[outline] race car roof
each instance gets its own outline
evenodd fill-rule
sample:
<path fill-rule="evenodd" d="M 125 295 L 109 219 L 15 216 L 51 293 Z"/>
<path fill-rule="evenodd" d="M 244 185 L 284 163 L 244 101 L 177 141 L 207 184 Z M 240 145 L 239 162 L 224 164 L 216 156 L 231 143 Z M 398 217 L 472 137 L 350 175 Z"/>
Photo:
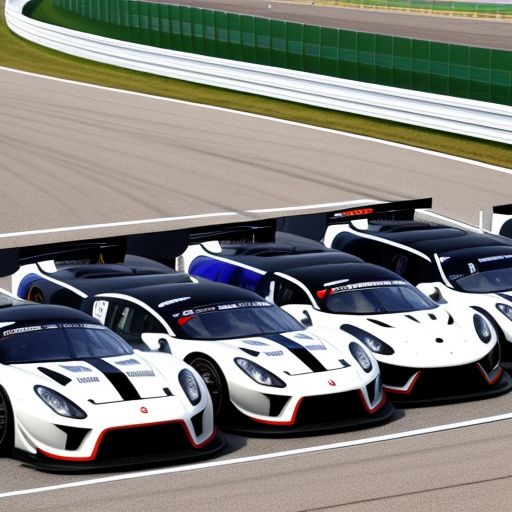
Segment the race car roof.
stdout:
<path fill-rule="evenodd" d="M 461 229 L 420 222 L 370 222 L 370 228 L 367 232 L 384 239 L 399 243 L 417 250 L 429 256 L 438 253 L 461 249 L 490 246 L 512 246 L 512 240 L 495 235 L 469 232 Z"/>
<path fill-rule="evenodd" d="M 293 268 L 283 273 L 301 282 L 310 290 L 314 292 L 342 284 L 346 285 L 357 283 L 376 283 L 384 281 L 397 281 L 406 282 L 402 277 L 391 271 L 379 266 L 367 263 L 342 263 L 340 264 L 333 264 L 309 266 Z"/>
<path fill-rule="evenodd" d="M 121 293 L 139 300 L 145 303 L 159 313 L 167 315 L 202 306 L 214 304 L 233 303 L 244 301 L 263 301 L 261 297 L 253 292 L 225 284 L 206 281 L 196 282 L 153 285 L 132 288 L 126 287 Z"/>
<path fill-rule="evenodd" d="M 98 324 L 101 323 L 85 313 L 75 309 L 64 306 L 40 304 L 28 302 L 20 304 L 0 308 L 0 322 L 60 322 L 82 322 Z"/>
<path fill-rule="evenodd" d="M 266 272 L 271 272 L 286 271 L 291 268 L 315 265 L 326 265 L 336 263 L 362 263 L 361 259 L 355 256 L 345 253 L 337 251 L 301 252 L 281 252 L 276 245 L 269 245 L 266 249 L 260 248 L 256 255 L 252 254 L 235 254 L 233 255 L 222 253 L 222 255 L 234 261 L 239 262 Z"/>
<path fill-rule="evenodd" d="M 165 284 L 193 282 L 187 274 L 176 271 L 170 268 L 165 270 L 134 265 L 117 264 L 113 265 L 96 264 L 69 267 L 50 274 L 51 277 L 71 285 L 89 295 L 106 292 L 113 292 L 122 290 L 128 287 L 132 288 L 140 286 L 142 287 L 154 284 Z"/>

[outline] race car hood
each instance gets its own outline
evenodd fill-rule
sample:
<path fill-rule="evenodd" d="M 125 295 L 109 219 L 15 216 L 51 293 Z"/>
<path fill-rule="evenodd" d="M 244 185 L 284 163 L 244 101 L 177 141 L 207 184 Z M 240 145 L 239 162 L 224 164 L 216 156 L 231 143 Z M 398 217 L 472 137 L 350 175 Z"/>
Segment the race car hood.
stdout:
<path fill-rule="evenodd" d="M 41 384 L 52 388 L 66 395 L 78 397 L 96 404 L 169 396 L 173 394 L 166 379 L 160 373 L 137 354 L 105 358 L 93 358 L 75 361 L 61 362 L 36 363 L 12 365 L 41 378 Z M 49 380 L 55 382 L 54 386 Z"/>
<path fill-rule="evenodd" d="M 329 343 L 318 335 L 302 331 L 228 340 L 222 342 L 239 349 L 241 358 L 244 353 L 254 357 L 257 362 L 268 369 L 276 368 L 288 375 L 300 375 L 350 367 L 358 368 L 356 363 L 348 349 L 343 350 Z"/>
<path fill-rule="evenodd" d="M 466 364 L 477 361 L 489 353 L 496 342 L 483 343 L 477 335 L 472 321 L 473 313 L 470 309 L 464 316 L 454 314 L 444 307 L 439 307 L 432 310 L 412 312 L 364 316 L 354 322 L 354 317 L 345 323 L 351 323 L 376 336 L 393 348 L 395 354 L 387 355 L 374 354 L 377 360 L 391 364 L 410 367 L 424 368 L 435 367 L 447 367 Z"/>

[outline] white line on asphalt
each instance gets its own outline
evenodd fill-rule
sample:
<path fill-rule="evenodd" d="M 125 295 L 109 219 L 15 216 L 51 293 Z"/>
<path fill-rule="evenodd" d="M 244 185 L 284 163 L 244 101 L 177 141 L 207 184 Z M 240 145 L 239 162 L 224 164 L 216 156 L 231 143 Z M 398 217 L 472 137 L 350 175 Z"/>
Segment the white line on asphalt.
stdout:
<path fill-rule="evenodd" d="M 199 214 L 183 216 L 169 217 L 116 222 L 53 228 L 5 233 L 0 234 L 0 238 L 9 238 L 66 232 L 107 228 L 133 226 L 145 224 L 171 222 L 195 219 L 199 219 L 229 216 L 240 216 L 244 213 L 269 213 L 287 211 L 302 211 L 310 209 L 329 208 L 372 202 L 376 200 L 368 199 L 343 202 L 308 205 L 303 205 L 292 207 L 263 209 L 259 210 L 247 210 L 244 212 L 223 212 Z"/>
<path fill-rule="evenodd" d="M 505 414 L 459 422 L 401 432 L 361 439 L 318 446 L 257 455 L 225 460 L 208 462 L 151 470 L 122 474 L 106 477 L 42 487 L 0 493 L 0 499 L 4 498 L 62 490 L 73 488 L 151 477 L 169 474 L 209 469 L 246 463 L 251 463 L 268 460 L 332 450 L 348 448 L 423 435 L 436 433 L 512 419 L 512 413 Z"/>
<path fill-rule="evenodd" d="M 245 213 L 269 213 L 278 212 L 293 211 L 297 211 L 320 208 L 337 208 L 341 206 L 345 206 L 362 204 L 375 203 L 377 200 L 369 199 L 361 199 L 359 200 L 355 200 L 342 202 L 328 203 L 309 205 L 301 206 L 285 207 L 264 209 L 260 209 L 246 210 Z"/>
<path fill-rule="evenodd" d="M 0 70 L 61 82 L 125 94 L 129 94 L 154 99 L 158 101 L 165 101 L 200 108 L 214 110 L 261 119 L 334 134 L 351 138 L 390 146 L 430 155 L 484 168 L 498 172 L 512 175 L 512 169 L 497 166 L 477 161 L 403 144 L 351 133 L 306 124 L 262 115 L 234 110 L 210 105 L 199 104 L 188 101 L 162 97 L 130 91 L 91 84 L 47 76 L 29 72 L 17 70 L 0 66 Z"/>
<path fill-rule="evenodd" d="M 54 228 L 34 230 L 6 233 L 0 234 L 0 238 L 19 237 L 46 234 L 54 233 L 96 229 L 139 225 L 155 223 L 173 222 L 177 221 L 208 218 L 228 216 L 235 216 L 240 214 L 234 212 L 220 212 L 216 213 L 196 214 L 192 215 L 138 220 L 96 224 L 65 227 Z"/>

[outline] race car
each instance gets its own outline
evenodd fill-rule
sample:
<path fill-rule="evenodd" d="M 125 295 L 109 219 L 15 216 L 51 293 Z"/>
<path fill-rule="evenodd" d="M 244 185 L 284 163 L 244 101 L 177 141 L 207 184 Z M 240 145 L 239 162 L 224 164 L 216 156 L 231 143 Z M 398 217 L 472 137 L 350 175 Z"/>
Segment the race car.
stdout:
<path fill-rule="evenodd" d="M 437 302 L 470 306 L 487 317 L 491 321 L 499 336 L 503 360 L 510 364 L 512 360 L 512 239 L 494 234 L 478 232 L 453 225 L 414 220 L 414 202 L 407 202 L 405 207 L 408 212 L 408 217 L 395 218 L 395 212 L 400 211 L 400 203 L 381 204 L 374 215 L 372 205 L 361 208 L 356 212 L 344 211 L 333 212 L 329 215 L 323 239 L 326 246 L 360 257 L 365 261 L 390 269 L 409 281 Z M 500 227 L 504 228 L 504 220 L 501 219 Z"/>
<path fill-rule="evenodd" d="M 395 404 L 416 404 L 457 400 L 500 394 L 510 390 L 512 385 L 510 377 L 500 367 L 500 349 L 496 331 L 484 314 L 465 306 L 437 304 L 397 274 L 378 266 L 366 263 L 352 255 L 327 249 L 316 242 L 281 236 L 281 242 L 253 244 L 227 244 L 217 254 L 203 246 L 201 255 L 196 249 L 188 270 L 192 275 L 253 289 L 262 296 L 280 306 L 306 325 L 333 327 L 351 335 L 367 347 L 379 362 L 384 388 Z"/>
<path fill-rule="evenodd" d="M 57 471 L 130 466 L 197 459 L 216 454 L 225 443 L 214 426 L 212 404 L 206 387 L 194 369 L 170 354 L 142 352 L 133 349 L 117 335 L 83 312 L 62 306 L 34 304 L 19 300 L 2 291 L 0 298 L 0 454 L 7 455 L 13 453 L 39 468 Z"/>
<path fill-rule="evenodd" d="M 383 391 L 377 361 L 356 337 L 338 330 L 306 328 L 282 310 L 252 292 L 226 285 L 193 279 L 188 275 L 152 263 L 144 265 L 138 262 L 130 264 L 108 264 L 68 265 L 49 273 L 34 263 L 25 269 L 16 291 L 20 296 L 47 302 L 64 302 L 82 308 L 122 337 L 133 346 L 142 350 L 169 351 L 195 368 L 210 391 L 218 424 L 227 430 L 260 433 L 289 433 L 345 429 L 383 422 L 393 417 L 394 409 Z"/>

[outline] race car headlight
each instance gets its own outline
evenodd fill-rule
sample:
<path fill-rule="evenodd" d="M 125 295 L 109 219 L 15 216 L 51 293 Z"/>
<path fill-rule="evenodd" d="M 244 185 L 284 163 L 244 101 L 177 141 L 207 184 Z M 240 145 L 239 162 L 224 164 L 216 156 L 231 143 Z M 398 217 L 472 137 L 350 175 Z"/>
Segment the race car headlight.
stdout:
<path fill-rule="evenodd" d="M 500 303 L 496 304 L 497 309 L 503 314 L 510 320 L 512 321 L 512 307 L 506 304 L 505 304 Z"/>
<path fill-rule="evenodd" d="M 62 416 L 75 419 L 84 419 L 88 416 L 83 410 L 71 401 L 59 393 L 44 386 L 39 385 L 34 387 L 34 390 L 41 400 L 56 413 Z"/>
<path fill-rule="evenodd" d="M 187 369 L 182 369 L 178 376 L 178 379 L 183 390 L 192 405 L 195 405 L 199 403 L 201 399 L 201 392 L 197 381 L 195 377 L 191 371 Z"/>
<path fill-rule="evenodd" d="M 366 352 L 361 346 L 354 342 L 349 343 L 349 349 L 352 355 L 356 360 L 364 371 L 367 373 L 371 372 L 372 368 L 372 363 L 370 358 Z"/>
<path fill-rule="evenodd" d="M 259 365 L 251 361 L 244 358 L 235 358 L 235 362 L 239 368 L 255 381 L 260 384 L 268 386 L 283 388 L 287 385 L 283 381 L 276 376 Z"/>
<path fill-rule="evenodd" d="M 373 352 L 384 355 L 392 355 L 394 352 L 393 348 L 375 336 L 355 326 L 348 324 L 343 324 L 340 328 L 344 331 L 350 334 L 355 337 L 360 341 Z"/>
<path fill-rule="evenodd" d="M 488 343 L 492 337 L 492 329 L 489 323 L 485 318 L 480 315 L 474 315 L 473 319 L 474 323 L 475 329 L 479 337 L 484 343 Z"/>

